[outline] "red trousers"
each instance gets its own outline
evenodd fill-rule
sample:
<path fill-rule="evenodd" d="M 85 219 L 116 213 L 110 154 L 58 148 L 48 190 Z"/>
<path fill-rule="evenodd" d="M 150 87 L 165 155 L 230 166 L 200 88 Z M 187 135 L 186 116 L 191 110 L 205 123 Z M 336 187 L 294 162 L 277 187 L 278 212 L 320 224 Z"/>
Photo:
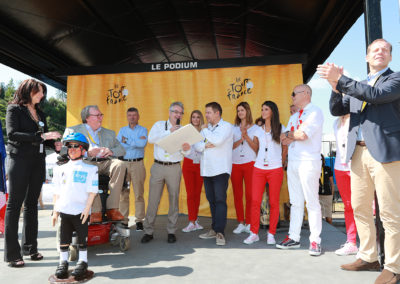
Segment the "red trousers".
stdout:
<path fill-rule="evenodd" d="M 252 176 L 254 165 L 254 161 L 249 163 L 241 164 L 233 164 L 232 167 L 231 179 L 234 197 L 234 201 L 236 212 L 238 222 L 245 222 L 246 224 L 250 224 L 250 216 L 251 218 L 250 209 L 251 198 L 252 186 Z M 243 179 L 245 184 L 245 190 L 246 208 L 245 215 L 244 217 L 243 200 Z"/>
<path fill-rule="evenodd" d="M 200 175 L 200 164 L 194 164 L 192 159 L 184 158 L 182 169 L 182 173 L 184 178 L 185 186 L 187 194 L 187 199 L 188 215 L 189 221 L 193 222 L 197 220 L 200 202 L 201 192 L 203 183 L 203 179 Z"/>
<path fill-rule="evenodd" d="M 253 183 L 251 203 L 251 225 L 250 229 L 254 234 L 258 234 L 260 222 L 260 210 L 262 199 L 263 194 L 267 183 L 269 184 L 269 196 L 270 218 L 269 233 L 275 235 L 276 231 L 276 227 L 279 219 L 279 206 L 280 192 L 284 173 L 283 168 L 279 168 L 271 170 L 264 170 L 254 167 L 252 181 Z"/>
<path fill-rule="evenodd" d="M 350 171 L 345 171 L 335 170 L 335 175 L 337 186 L 343 202 L 344 206 L 344 212 L 345 222 L 347 237 L 347 242 L 350 242 L 356 244 L 356 240 L 357 232 L 354 216 L 353 210 L 351 204 L 351 184 Z"/>

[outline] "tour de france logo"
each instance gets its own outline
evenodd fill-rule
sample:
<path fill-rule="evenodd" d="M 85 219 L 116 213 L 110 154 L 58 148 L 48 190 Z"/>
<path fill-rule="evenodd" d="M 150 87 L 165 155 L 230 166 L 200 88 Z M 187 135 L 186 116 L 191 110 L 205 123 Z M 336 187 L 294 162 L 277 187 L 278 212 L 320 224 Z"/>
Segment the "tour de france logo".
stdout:
<path fill-rule="evenodd" d="M 254 86 L 254 85 L 250 78 L 246 78 L 242 80 L 240 77 L 237 77 L 234 82 L 234 83 L 229 84 L 229 86 L 227 90 L 227 96 L 229 100 L 235 100 L 245 95 L 247 95 L 252 94 L 252 90 Z"/>
<path fill-rule="evenodd" d="M 120 85 L 116 84 L 113 86 L 115 87 L 108 90 L 107 91 L 107 96 L 106 100 L 107 104 L 115 104 L 122 103 L 127 101 L 127 97 L 129 93 L 128 89 L 124 85 L 118 86 Z"/>

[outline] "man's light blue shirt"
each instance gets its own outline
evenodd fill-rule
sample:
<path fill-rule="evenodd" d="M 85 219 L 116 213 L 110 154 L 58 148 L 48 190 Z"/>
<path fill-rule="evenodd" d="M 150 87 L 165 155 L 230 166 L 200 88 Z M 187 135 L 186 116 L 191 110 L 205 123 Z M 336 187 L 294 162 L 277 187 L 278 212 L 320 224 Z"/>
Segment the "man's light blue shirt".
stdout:
<path fill-rule="evenodd" d="M 128 126 L 126 126 L 121 128 L 118 134 L 117 139 L 126 150 L 126 154 L 123 159 L 135 159 L 144 157 L 144 149 L 147 143 L 148 133 L 146 128 L 139 125 L 136 125 L 133 130 Z M 140 138 L 145 136 L 145 139 Z"/>

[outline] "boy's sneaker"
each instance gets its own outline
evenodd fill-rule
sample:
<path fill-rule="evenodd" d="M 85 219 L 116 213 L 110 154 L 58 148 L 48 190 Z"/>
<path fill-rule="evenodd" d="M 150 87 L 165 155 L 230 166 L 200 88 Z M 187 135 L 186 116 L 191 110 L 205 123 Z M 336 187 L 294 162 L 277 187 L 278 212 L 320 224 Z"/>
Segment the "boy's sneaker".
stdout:
<path fill-rule="evenodd" d="M 276 247 L 280 249 L 291 249 L 300 248 L 300 243 L 295 241 L 291 239 L 287 236 L 286 236 L 285 240 L 278 244 L 276 244 Z"/>
<path fill-rule="evenodd" d="M 188 232 L 191 232 L 197 230 L 196 227 L 196 225 L 194 223 L 190 222 L 189 223 L 186 227 L 181 230 L 186 233 Z"/>
<path fill-rule="evenodd" d="M 320 244 L 315 243 L 317 242 L 312 242 L 310 245 L 309 250 L 309 254 L 312 256 L 317 256 L 321 255 L 321 248 Z"/>
<path fill-rule="evenodd" d="M 234 234 L 239 234 L 246 231 L 246 226 L 244 224 L 240 223 L 239 224 L 233 231 Z"/>
<path fill-rule="evenodd" d="M 200 230 L 204 229 L 203 226 L 202 226 L 197 222 L 199 221 L 195 221 L 195 224 L 196 230 Z"/>
<path fill-rule="evenodd" d="M 268 232 L 267 240 L 267 244 L 270 245 L 275 245 L 276 243 L 276 241 L 273 234 L 269 233 Z"/>
<path fill-rule="evenodd" d="M 216 245 L 222 246 L 226 245 L 226 242 L 223 234 L 221 233 L 217 233 L 216 236 Z"/>
<path fill-rule="evenodd" d="M 58 266 L 56 270 L 55 275 L 58 279 L 64 279 L 68 278 L 68 269 L 69 265 L 67 261 L 62 261 Z"/>
<path fill-rule="evenodd" d="M 345 244 L 341 246 L 341 248 L 335 251 L 335 254 L 340 256 L 355 255 L 358 253 L 358 249 L 356 245 L 352 244 L 353 243 L 346 242 Z"/>
<path fill-rule="evenodd" d="M 209 239 L 216 238 L 216 232 L 213 230 L 211 229 L 207 232 L 199 235 L 199 238 L 204 239 Z"/>
<path fill-rule="evenodd" d="M 246 244 L 251 244 L 255 242 L 259 241 L 259 237 L 258 234 L 253 234 L 255 233 L 250 232 L 250 234 L 243 242 Z"/>
<path fill-rule="evenodd" d="M 78 261 L 77 265 L 73 271 L 72 271 L 71 275 L 72 275 L 77 279 L 82 278 L 86 274 L 88 266 L 87 262 L 81 260 L 79 261 Z"/>
<path fill-rule="evenodd" d="M 136 231 L 143 231 L 144 227 L 143 228 L 143 223 L 141 222 L 136 222 Z"/>

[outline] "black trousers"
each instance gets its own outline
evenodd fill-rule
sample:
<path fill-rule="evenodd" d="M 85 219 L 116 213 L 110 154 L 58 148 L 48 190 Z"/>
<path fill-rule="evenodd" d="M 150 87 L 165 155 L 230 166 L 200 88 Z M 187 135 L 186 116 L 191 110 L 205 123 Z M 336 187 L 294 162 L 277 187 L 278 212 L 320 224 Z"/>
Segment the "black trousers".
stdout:
<path fill-rule="evenodd" d="M 61 220 L 60 231 L 60 245 L 71 244 L 73 232 L 76 231 L 78 239 L 78 244 L 86 247 L 87 243 L 88 231 L 88 225 L 89 217 L 83 225 L 80 218 L 81 214 L 75 215 L 60 213 Z"/>
<path fill-rule="evenodd" d="M 224 230 L 226 225 L 227 219 L 227 207 L 226 200 L 227 196 L 226 192 L 228 187 L 229 178 L 229 174 L 226 173 L 211 177 L 203 177 L 206 196 L 209 202 L 212 219 L 212 228 L 215 232 L 224 234 Z"/>
<path fill-rule="evenodd" d="M 22 203 L 24 203 L 23 222 L 23 230 L 22 243 L 24 254 L 32 254 L 37 253 L 38 216 L 38 207 L 37 209 L 38 200 L 45 177 L 45 156 L 39 154 L 31 157 L 19 156 L 11 153 L 9 156 L 9 169 L 8 173 L 9 183 L 9 197 L 6 210 L 5 219 L 5 233 L 4 260 L 7 262 L 16 260 L 22 258 L 21 253 L 21 247 L 18 240 L 18 225 Z"/>

